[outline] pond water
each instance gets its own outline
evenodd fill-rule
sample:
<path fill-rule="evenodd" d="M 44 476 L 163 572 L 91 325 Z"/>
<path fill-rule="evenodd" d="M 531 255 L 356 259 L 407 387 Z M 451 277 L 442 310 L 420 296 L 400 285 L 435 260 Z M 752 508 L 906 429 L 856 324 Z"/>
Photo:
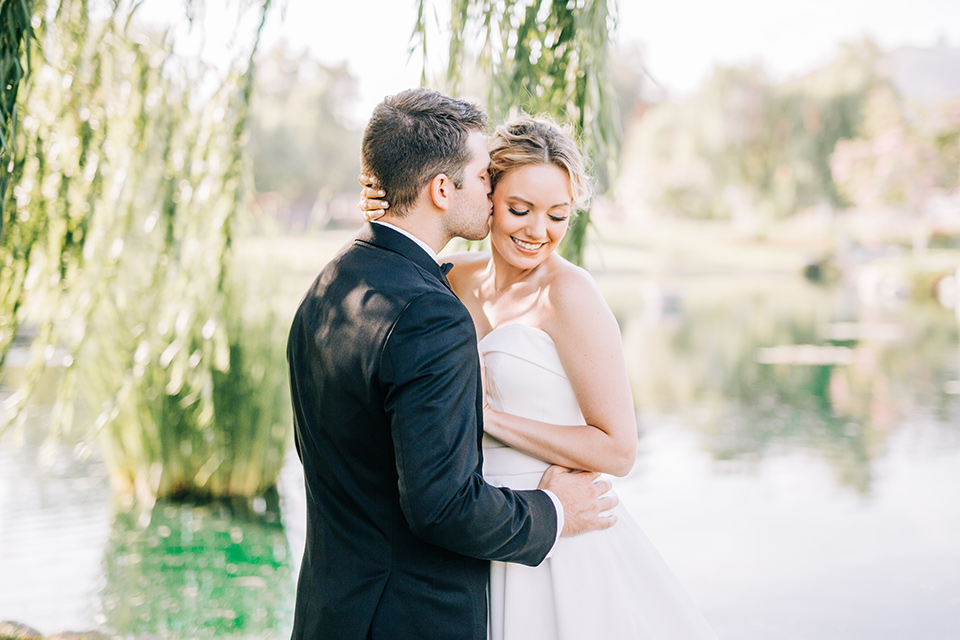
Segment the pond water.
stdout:
<path fill-rule="evenodd" d="M 960 348 L 956 315 L 934 305 L 861 305 L 852 288 L 824 289 L 791 280 L 690 279 L 666 284 L 612 276 L 601 281 L 621 324 L 638 411 L 640 453 L 633 473 L 618 482 L 618 493 L 724 640 L 960 638 Z M 127 505 L 111 497 L 106 472 L 95 449 L 81 461 L 69 437 L 53 447 L 42 446 L 46 406 L 35 406 L 21 445 L 7 435 L 0 445 L 0 619 L 15 619 L 46 632 L 99 627 L 120 633 L 179 638 L 288 638 L 296 576 L 303 541 L 303 496 L 296 459 L 285 466 L 278 494 L 239 503 Z"/>

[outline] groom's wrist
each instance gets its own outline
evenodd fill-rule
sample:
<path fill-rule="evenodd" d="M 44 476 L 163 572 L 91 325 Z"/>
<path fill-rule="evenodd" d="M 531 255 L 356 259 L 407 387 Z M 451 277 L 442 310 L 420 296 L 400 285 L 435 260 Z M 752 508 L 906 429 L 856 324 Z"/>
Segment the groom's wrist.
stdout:
<path fill-rule="evenodd" d="M 548 495 L 554 505 L 557 517 L 557 526 L 555 539 L 550 551 L 548 552 L 546 557 L 550 557 L 554 548 L 562 533 L 565 521 L 563 505 L 557 496 L 551 491 L 547 489 L 539 489 Z"/>

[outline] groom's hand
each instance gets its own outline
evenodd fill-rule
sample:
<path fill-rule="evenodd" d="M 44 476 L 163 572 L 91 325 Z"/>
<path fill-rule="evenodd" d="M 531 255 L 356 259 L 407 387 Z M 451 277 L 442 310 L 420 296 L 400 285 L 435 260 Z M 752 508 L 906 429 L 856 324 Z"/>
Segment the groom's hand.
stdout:
<path fill-rule="evenodd" d="M 612 489 L 612 485 L 608 480 L 600 479 L 600 473 L 575 471 L 554 464 L 544 472 L 538 487 L 553 492 L 558 498 L 564 507 L 564 524 L 561 536 L 573 536 L 590 531 L 605 529 L 614 525 L 617 520 L 616 515 L 602 513 L 615 507 L 619 501 L 615 495 L 604 495 Z"/>

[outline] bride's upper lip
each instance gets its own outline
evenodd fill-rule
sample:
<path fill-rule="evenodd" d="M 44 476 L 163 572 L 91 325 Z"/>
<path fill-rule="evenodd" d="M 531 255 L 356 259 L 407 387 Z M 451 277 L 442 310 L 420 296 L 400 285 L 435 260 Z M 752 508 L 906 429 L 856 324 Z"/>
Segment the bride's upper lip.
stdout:
<path fill-rule="evenodd" d="M 542 245 L 546 244 L 546 241 L 535 241 L 518 238 L 514 236 L 510 236 L 512 240 L 534 245 Z"/>

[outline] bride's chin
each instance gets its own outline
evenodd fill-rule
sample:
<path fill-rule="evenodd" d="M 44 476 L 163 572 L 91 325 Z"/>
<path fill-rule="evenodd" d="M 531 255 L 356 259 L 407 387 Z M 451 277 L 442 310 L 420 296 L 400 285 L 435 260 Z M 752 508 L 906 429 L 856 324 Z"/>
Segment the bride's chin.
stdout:
<path fill-rule="evenodd" d="M 531 255 L 520 252 L 513 252 L 503 258 L 514 267 L 525 270 L 532 270 L 539 266 L 549 257 L 550 252 L 546 252 L 541 254 Z"/>

